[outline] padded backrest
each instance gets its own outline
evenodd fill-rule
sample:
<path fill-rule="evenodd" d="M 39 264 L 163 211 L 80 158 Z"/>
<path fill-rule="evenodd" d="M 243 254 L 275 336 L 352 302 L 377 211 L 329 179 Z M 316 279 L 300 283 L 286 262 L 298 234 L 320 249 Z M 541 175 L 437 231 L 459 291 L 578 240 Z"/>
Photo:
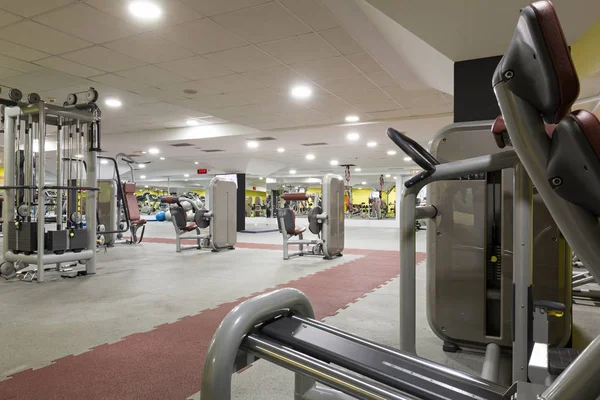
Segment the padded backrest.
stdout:
<path fill-rule="evenodd" d="M 130 221 L 135 221 L 140 220 L 141 217 L 138 205 L 137 198 L 135 194 L 136 184 L 132 182 L 124 182 L 123 185 L 123 190 L 125 194 L 125 201 L 129 215 Z"/>
<path fill-rule="evenodd" d="M 179 229 L 183 229 L 185 228 L 187 224 L 186 219 L 186 213 L 184 209 L 178 204 L 174 204 L 170 206 L 170 210 L 171 216 L 176 225 Z"/>
<path fill-rule="evenodd" d="M 494 85 L 504 81 L 509 90 L 519 97 L 525 100 L 538 110 L 547 124 L 557 124 L 570 110 L 579 93 L 579 82 L 562 29 L 555 10 L 551 2 L 543 0 L 535 2 L 521 10 L 520 17 L 510 46 L 496 69 L 493 80 Z"/>
<path fill-rule="evenodd" d="M 277 211 L 277 215 L 278 225 L 280 230 L 285 230 L 289 234 L 294 234 L 295 228 L 295 214 L 293 210 L 289 208 L 278 208 Z M 284 226 L 282 228 L 280 221 L 283 217 Z"/>

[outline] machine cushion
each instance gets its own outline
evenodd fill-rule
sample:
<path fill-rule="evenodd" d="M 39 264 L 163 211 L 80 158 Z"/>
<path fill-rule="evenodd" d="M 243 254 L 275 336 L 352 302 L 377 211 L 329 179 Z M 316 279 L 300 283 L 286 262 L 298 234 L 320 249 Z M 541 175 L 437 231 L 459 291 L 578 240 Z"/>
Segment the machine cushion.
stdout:
<path fill-rule="evenodd" d="M 139 219 L 141 220 L 134 220 L 130 221 L 130 224 L 135 225 L 143 225 L 147 223 L 147 220 L 143 219 Z"/>
<path fill-rule="evenodd" d="M 296 236 L 306 231 L 306 227 L 297 227 L 291 232 L 288 231 L 289 234 L 294 234 L 292 235 Z"/>
<path fill-rule="evenodd" d="M 123 185 L 123 190 L 125 193 L 126 194 L 131 194 L 135 193 L 136 187 L 136 183 L 132 182 L 124 182 Z"/>
<path fill-rule="evenodd" d="M 192 223 L 188 223 L 185 227 L 181 228 L 179 228 L 183 231 L 189 232 L 194 230 L 198 227 L 197 226 L 195 222 L 190 222 Z"/>
<path fill-rule="evenodd" d="M 308 199 L 308 195 L 305 193 L 286 193 L 281 196 L 283 200 L 290 201 L 304 201 Z"/>
<path fill-rule="evenodd" d="M 503 134 L 507 131 L 503 116 L 499 115 L 495 120 L 492 126 L 491 130 L 494 136 L 496 143 L 499 148 L 505 148 L 506 144 L 503 138 Z"/>
<path fill-rule="evenodd" d="M 600 158 L 600 122 L 595 115 L 585 110 L 579 110 L 574 112 L 570 115 L 580 127 L 582 131 L 597 157 Z"/>
<path fill-rule="evenodd" d="M 143 224 L 147 221 L 141 219 L 141 217 L 138 205 L 137 198 L 135 195 L 136 184 L 132 182 L 124 182 L 123 185 L 123 190 L 125 194 L 125 200 L 129 216 L 130 222 L 132 223 L 136 222 L 137 226 Z"/>

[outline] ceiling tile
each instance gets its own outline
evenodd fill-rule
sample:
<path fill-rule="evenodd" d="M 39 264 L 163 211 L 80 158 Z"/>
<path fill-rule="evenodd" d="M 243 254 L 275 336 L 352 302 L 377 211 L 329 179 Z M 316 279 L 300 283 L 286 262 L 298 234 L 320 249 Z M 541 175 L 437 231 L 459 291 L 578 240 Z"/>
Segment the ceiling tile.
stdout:
<path fill-rule="evenodd" d="M 385 103 L 389 101 L 394 102 L 385 92 L 378 88 L 374 88 L 374 89 L 346 91 L 338 95 L 343 99 L 347 101 L 352 104 L 379 103 Z M 398 106 L 393 108 L 399 108 Z"/>
<path fill-rule="evenodd" d="M 109 43 L 105 44 L 105 46 L 120 53 L 125 54 L 150 63 L 156 63 L 169 61 L 193 56 L 193 53 L 177 45 L 155 35 L 151 33 L 143 33 L 138 35 L 133 36 Z"/>
<path fill-rule="evenodd" d="M 318 0 L 284 0 L 283 3 L 286 7 L 307 24 L 316 31 L 319 31 L 333 28 L 338 26 L 336 21 L 326 8 L 321 5 Z"/>
<path fill-rule="evenodd" d="M 29 17 L 46 12 L 65 5 L 76 2 L 73 0 L 27 0 L 29 1 L 0 0 L 0 8 L 6 10 L 24 17 Z"/>
<path fill-rule="evenodd" d="M 454 104 L 454 96 L 446 93 L 443 93 L 441 94 L 444 99 L 448 105 L 453 106 Z M 599 90 L 600 92 L 600 87 Z"/>
<path fill-rule="evenodd" d="M 34 20 L 43 24 L 94 43 L 103 43 L 109 41 L 118 39 L 138 33 L 140 29 L 122 20 L 84 4 L 78 3 L 58 10 L 35 17 Z"/>
<path fill-rule="evenodd" d="M 377 119 L 399 118 L 401 118 L 406 117 L 410 115 L 405 109 L 398 109 L 394 110 L 386 111 L 374 112 L 370 112 L 369 114 L 372 118 Z"/>
<path fill-rule="evenodd" d="M 86 86 L 86 90 L 89 87 L 90 81 L 87 79 L 58 71 L 53 69 L 47 68 L 42 68 L 35 71 L 30 74 L 30 75 L 42 78 L 48 80 L 52 84 L 58 84 L 57 87 L 64 86 L 78 86 L 76 85 Z"/>
<path fill-rule="evenodd" d="M 197 80 L 195 81 L 191 81 L 185 82 L 166 85 L 162 85 L 160 88 L 167 92 L 171 95 L 181 98 L 193 99 L 199 97 L 219 94 L 222 93 L 215 89 L 206 87 L 202 82 L 202 80 Z M 187 89 L 195 90 L 198 93 L 192 94 L 182 92 Z"/>
<path fill-rule="evenodd" d="M 0 27 L 3 26 L 11 24 L 18 21 L 22 19 L 22 18 L 16 15 L 3 10 L 0 10 Z"/>
<path fill-rule="evenodd" d="M 327 59 L 326 59 L 291 65 L 291 67 L 303 75 L 313 80 L 321 80 L 339 78 L 360 74 L 360 71 L 343 57 L 336 57 Z"/>
<path fill-rule="evenodd" d="M 394 86 L 383 89 L 392 97 L 406 108 L 413 107 L 422 107 L 430 105 L 433 106 L 442 105 L 446 103 L 441 94 L 441 93 L 434 89 L 418 90 L 409 91 L 405 90 L 400 86 Z"/>
<path fill-rule="evenodd" d="M 374 72 L 366 74 L 368 78 L 369 78 L 377 85 L 382 88 L 393 86 L 397 86 L 399 84 L 385 71 L 380 71 L 378 72 Z"/>
<path fill-rule="evenodd" d="M 35 62 L 39 65 L 60 71 L 66 73 L 77 76 L 83 77 L 87 77 L 104 74 L 104 71 L 85 66 L 81 64 L 68 60 L 58 57 L 51 57 Z"/>
<path fill-rule="evenodd" d="M 381 66 L 370 56 L 366 53 L 361 53 L 357 54 L 347 55 L 348 60 L 361 70 L 365 74 L 379 71 L 383 70 Z"/>
<path fill-rule="evenodd" d="M 307 82 L 305 78 L 287 66 L 279 66 L 276 67 L 261 69 L 242 73 L 243 76 L 260 84 L 267 87 L 282 89 L 288 89 L 295 84 Z"/>
<path fill-rule="evenodd" d="M 144 66 L 118 72 L 117 75 L 124 77 L 124 78 L 152 86 L 158 86 L 171 83 L 183 82 L 187 79 L 172 72 L 153 65 Z"/>
<path fill-rule="evenodd" d="M 202 56 L 196 56 L 158 64 L 160 67 L 173 72 L 177 74 L 193 80 L 203 79 L 213 77 L 226 75 L 231 73 L 231 71 Z"/>
<path fill-rule="evenodd" d="M 23 73 L 19 71 L 18 71 L 8 68 L 0 66 L 0 79 L 1 79 L 13 76 L 21 75 Z"/>
<path fill-rule="evenodd" d="M 272 67 L 280 65 L 278 61 L 253 46 L 247 46 L 245 47 L 237 48 L 223 51 L 206 55 L 207 58 L 217 63 L 225 66 L 236 72 L 243 72 L 255 70 Z"/>
<path fill-rule="evenodd" d="M 126 79 L 117 75 L 111 74 L 106 74 L 104 75 L 96 76 L 90 79 L 92 80 L 106 85 L 125 90 L 132 91 L 140 90 L 147 87 L 146 85 Z"/>
<path fill-rule="evenodd" d="M 371 89 L 375 89 L 376 86 L 362 74 L 345 78 L 337 79 L 332 79 L 320 81 L 317 82 L 318 84 L 331 92 L 337 94 L 354 91 Z"/>
<path fill-rule="evenodd" d="M 0 55 L 0 66 L 6 67 L 12 69 L 26 73 L 31 73 L 42 68 L 32 63 L 27 62 L 23 61 L 13 58 L 2 55 Z"/>
<path fill-rule="evenodd" d="M 342 27 L 338 27 L 333 29 L 327 30 L 320 32 L 321 36 L 341 53 L 345 55 L 355 54 L 364 52 L 364 50 Z"/>
<path fill-rule="evenodd" d="M 253 6 L 272 1 L 273 0 L 197 0 L 181 0 L 206 16 L 212 16 L 244 8 Z"/>
<path fill-rule="evenodd" d="M 201 80 L 197 82 L 202 84 L 206 87 L 217 91 L 222 94 L 263 88 L 263 86 L 238 74 L 233 74 L 224 76 Z"/>
<path fill-rule="evenodd" d="M 274 103 L 281 100 L 281 97 L 267 89 L 259 89 L 257 90 L 252 90 L 243 92 L 231 93 L 213 96 L 206 96 L 208 97 L 198 99 L 198 102 L 210 109 L 235 106 L 248 104 L 269 103 Z"/>
<path fill-rule="evenodd" d="M 38 76 L 31 74 L 24 74 L 22 75 L 14 76 L 2 79 L 3 84 L 12 87 L 16 87 L 23 91 L 25 96 L 33 90 L 25 89 L 27 88 L 31 88 L 38 93 L 44 91 L 59 88 L 70 84 L 63 79 L 49 79 L 45 76 Z"/>
<path fill-rule="evenodd" d="M 244 40 L 235 35 L 208 18 L 186 23 L 156 31 L 155 33 L 164 38 L 196 53 L 201 54 L 219 51 L 243 46 L 247 44 Z"/>
<path fill-rule="evenodd" d="M 386 100 L 388 101 L 383 101 L 371 103 L 362 103 L 354 104 L 357 108 L 364 112 L 371 114 L 377 112 L 382 112 L 396 109 L 400 106 L 391 100 Z"/>
<path fill-rule="evenodd" d="M 58 54 L 83 48 L 92 45 L 90 43 L 32 21 L 25 20 L 0 29 L 0 36 L 7 38 L 16 43 L 52 54 Z"/>
<path fill-rule="evenodd" d="M 31 61 L 47 57 L 50 55 L 45 53 L 32 49 L 13 43 L 0 39 L 0 54 L 1 54 L 27 61 Z"/>
<path fill-rule="evenodd" d="M 315 33 L 305 35 L 264 43 L 260 44 L 259 47 L 285 64 L 293 64 L 334 57 L 340 54 L 324 40 Z"/>
<path fill-rule="evenodd" d="M 176 0 L 161 1 L 160 5 L 162 10 L 161 18 L 154 21 L 142 21 L 132 16 L 127 10 L 126 3 L 122 0 L 85 0 L 86 3 L 102 11 L 122 19 L 146 31 L 150 31 L 199 19 L 203 17 L 200 13 L 184 3 Z"/>
<path fill-rule="evenodd" d="M 451 113 L 453 109 L 447 105 L 443 105 L 441 106 L 415 107 L 407 109 L 408 113 L 413 116 L 420 116 L 440 114 Z"/>
<path fill-rule="evenodd" d="M 62 57 L 88 66 L 110 72 L 128 69 L 140 66 L 145 64 L 143 61 L 124 55 L 100 46 L 94 46 L 85 49 L 62 55 Z"/>
<path fill-rule="evenodd" d="M 258 43 L 280 39 L 303 34 L 309 33 L 311 30 L 277 2 L 272 2 L 267 4 L 246 8 L 233 12 L 220 15 L 213 18 L 216 22 L 252 43 Z"/>

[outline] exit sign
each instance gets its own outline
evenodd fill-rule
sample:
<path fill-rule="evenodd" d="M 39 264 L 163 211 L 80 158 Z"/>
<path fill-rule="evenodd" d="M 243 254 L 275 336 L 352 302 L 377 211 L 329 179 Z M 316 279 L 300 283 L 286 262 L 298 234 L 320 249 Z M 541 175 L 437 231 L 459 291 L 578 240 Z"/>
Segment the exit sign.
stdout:
<path fill-rule="evenodd" d="M 208 170 L 206 169 L 198 169 L 197 172 L 197 174 L 207 174 Z"/>

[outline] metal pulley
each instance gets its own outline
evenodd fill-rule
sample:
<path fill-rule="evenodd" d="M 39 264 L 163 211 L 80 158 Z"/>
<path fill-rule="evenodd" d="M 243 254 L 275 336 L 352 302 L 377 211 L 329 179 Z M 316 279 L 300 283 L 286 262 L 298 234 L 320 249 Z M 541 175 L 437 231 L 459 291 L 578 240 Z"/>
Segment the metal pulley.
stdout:
<path fill-rule="evenodd" d="M 97 91 L 93 88 L 90 87 L 87 91 L 86 94 L 86 99 L 88 102 L 95 103 L 98 99 L 99 95 Z"/>
<path fill-rule="evenodd" d="M 14 101 L 17 102 L 21 101 L 23 96 L 22 92 L 19 89 L 13 88 L 11 89 L 10 89 L 8 93 L 9 99 Z"/>
<path fill-rule="evenodd" d="M 67 105 L 71 106 L 76 104 L 78 100 L 78 98 L 77 94 L 73 93 L 71 93 L 67 95 L 66 104 Z"/>
<path fill-rule="evenodd" d="M 199 228 L 204 229 L 209 227 L 210 225 L 210 218 L 206 214 L 210 213 L 209 212 L 209 211 L 205 209 L 201 209 L 197 211 L 196 212 L 194 221 Z"/>
<path fill-rule="evenodd" d="M 29 216 L 29 208 L 27 205 L 23 204 L 17 208 L 17 213 L 20 217 L 24 218 Z"/>
<path fill-rule="evenodd" d="M 41 99 L 40 95 L 34 92 L 33 92 L 29 94 L 28 93 L 27 100 L 29 104 L 35 104 L 40 102 L 41 100 Z"/>

